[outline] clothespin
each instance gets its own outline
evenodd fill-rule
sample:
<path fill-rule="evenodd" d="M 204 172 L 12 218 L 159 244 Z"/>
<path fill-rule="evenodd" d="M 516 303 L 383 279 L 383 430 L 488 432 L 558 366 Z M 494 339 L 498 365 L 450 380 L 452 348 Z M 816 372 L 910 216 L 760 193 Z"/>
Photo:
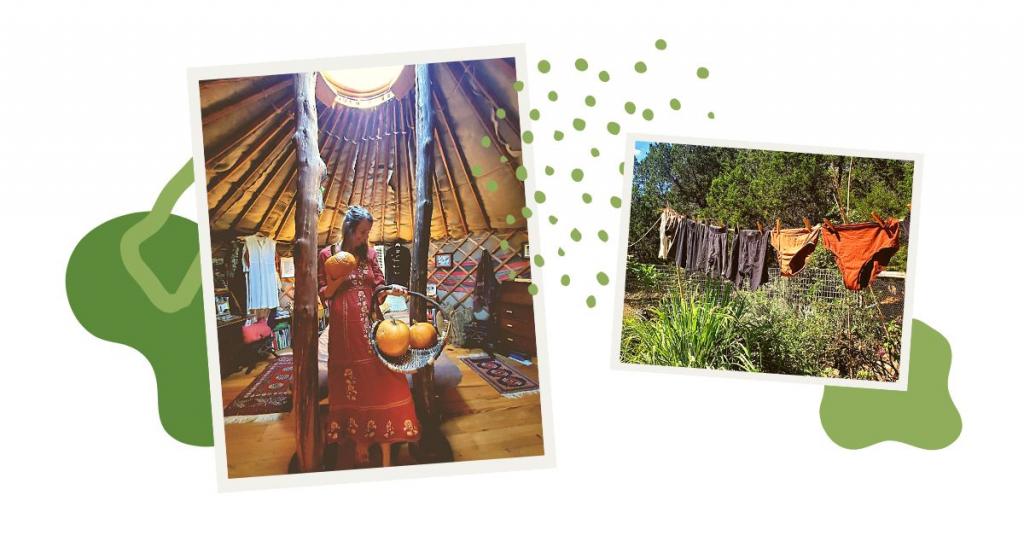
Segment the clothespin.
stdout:
<path fill-rule="evenodd" d="M 763 225 L 759 220 L 756 224 L 757 228 L 759 232 L 763 232 Z"/>
<path fill-rule="evenodd" d="M 830 219 L 826 218 L 824 218 L 823 222 L 826 227 L 830 230 L 835 231 L 835 228 Z"/>
<path fill-rule="evenodd" d="M 885 225 L 884 223 L 877 213 L 878 212 L 872 211 L 871 214 L 872 219 L 880 225 L 884 227 Z"/>
<path fill-rule="evenodd" d="M 775 224 L 775 231 L 776 233 L 780 233 L 781 229 L 781 219 L 777 218 Z"/>
<path fill-rule="evenodd" d="M 908 213 L 912 212 L 911 211 L 911 203 L 908 203 L 907 206 Z"/>
<path fill-rule="evenodd" d="M 811 230 L 811 226 L 810 221 L 807 217 L 804 217 L 803 220 L 804 225 L 806 230 L 809 231 Z"/>

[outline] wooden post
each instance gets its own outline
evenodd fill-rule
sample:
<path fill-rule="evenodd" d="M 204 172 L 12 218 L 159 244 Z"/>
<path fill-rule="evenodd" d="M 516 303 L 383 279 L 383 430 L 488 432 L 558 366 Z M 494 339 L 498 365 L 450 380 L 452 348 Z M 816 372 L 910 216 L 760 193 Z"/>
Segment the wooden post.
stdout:
<path fill-rule="evenodd" d="M 297 470 L 303 472 L 322 470 L 323 437 L 318 421 L 318 401 L 317 270 L 317 192 L 325 165 L 320 155 L 318 145 L 318 120 L 314 94 L 315 73 L 300 73 L 293 75 L 296 115 L 296 130 L 293 138 L 296 147 L 297 173 L 294 250 L 295 256 L 295 288 L 293 330 L 293 349 L 295 373 L 293 387 L 293 408 L 296 425 Z"/>
<path fill-rule="evenodd" d="M 415 132 L 416 143 L 414 224 L 411 254 L 410 290 L 426 294 L 427 262 L 431 230 L 433 203 L 433 187 L 435 143 L 434 132 L 434 111 L 431 97 L 429 65 L 419 64 L 415 68 L 416 115 Z M 419 461 L 428 462 L 452 461 L 451 447 L 440 431 L 440 413 L 434 398 L 434 370 L 431 364 L 413 375 L 413 394 L 421 426 L 421 438 L 418 450 Z M 410 303 L 410 321 L 426 321 L 425 303 L 414 296 Z"/>

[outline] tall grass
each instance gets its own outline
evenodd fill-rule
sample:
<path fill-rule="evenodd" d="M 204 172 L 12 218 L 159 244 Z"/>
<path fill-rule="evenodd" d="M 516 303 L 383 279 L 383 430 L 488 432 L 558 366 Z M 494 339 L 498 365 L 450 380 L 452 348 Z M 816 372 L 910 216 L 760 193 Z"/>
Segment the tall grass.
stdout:
<path fill-rule="evenodd" d="M 760 371 L 750 358 L 750 354 L 741 339 L 737 321 L 743 314 L 743 302 L 727 299 L 703 299 L 692 295 L 686 298 L 674 293 L 662 300 L 658 307 L 650 309 L 643 314 L 626 318 L 624 322 L 621 361 L 628 363 L 636 363 L 703 368 L 740 370 L 753 372 Z"/>

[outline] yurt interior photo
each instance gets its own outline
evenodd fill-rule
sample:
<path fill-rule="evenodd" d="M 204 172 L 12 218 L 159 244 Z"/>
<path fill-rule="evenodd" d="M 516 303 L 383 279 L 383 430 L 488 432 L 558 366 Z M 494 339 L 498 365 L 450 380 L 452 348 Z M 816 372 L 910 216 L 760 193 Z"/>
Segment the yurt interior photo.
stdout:
<path fill-rule="evenodd" d="M 543 455 L 543 441 L 529 252 L 515 59 L 494 59 L 206 80 L 199 80 L 204 155 L 228 478 L 317 471 Z M 343 221 L 351 207 L 363 207 L 372 217 L 368 241 L 386 285 L 401 285 L 410 295 L 382 295 L 377 319 L 430 324 L 441 338 L 428 361 L 398 363 L 384 354 L 373 332 L 376 365 L 405 375 L 422 432 L 415 441 L 374 441 L 391 431 L 391 424 L 358 423 L 369 452 L 337 439 L 339 423 L 329 423 L 332 310 L 318 293 L 318 256 L 343 240 Z"/>

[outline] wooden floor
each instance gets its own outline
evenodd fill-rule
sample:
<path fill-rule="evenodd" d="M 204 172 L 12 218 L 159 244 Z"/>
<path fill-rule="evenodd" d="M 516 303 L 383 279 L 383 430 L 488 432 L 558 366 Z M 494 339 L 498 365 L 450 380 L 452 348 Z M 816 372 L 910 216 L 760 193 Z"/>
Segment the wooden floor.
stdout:
<path fill-rule="evenodd" d="M 446 352 L 462 373 L 462 380 L 457 387 L 441 393 L 442 431 L 450 442 L 455 461 L 490 459 L 542 455 L 543 445 L 539 395 L 530 395 L 515 399 L 506 399 L 458 359 L 474 351 L 449 346 Z M 280 420 L 267 423 L 225 424 L 225 435 L 229 478 L 284 474 L 295 449 L 293 416 L 289 414 Z M 237 372 L 222 381 L 223 400 L 226 406 L 256 378 L 269 362 L 262 362 L 252 373 Z M 537 381 L 537 364 L 525 367 L 504 359 L 506 364 Z M 407 465 L 416 463 L 409 454 L 407 446 L 403 446 L 391 465 Z"/>

